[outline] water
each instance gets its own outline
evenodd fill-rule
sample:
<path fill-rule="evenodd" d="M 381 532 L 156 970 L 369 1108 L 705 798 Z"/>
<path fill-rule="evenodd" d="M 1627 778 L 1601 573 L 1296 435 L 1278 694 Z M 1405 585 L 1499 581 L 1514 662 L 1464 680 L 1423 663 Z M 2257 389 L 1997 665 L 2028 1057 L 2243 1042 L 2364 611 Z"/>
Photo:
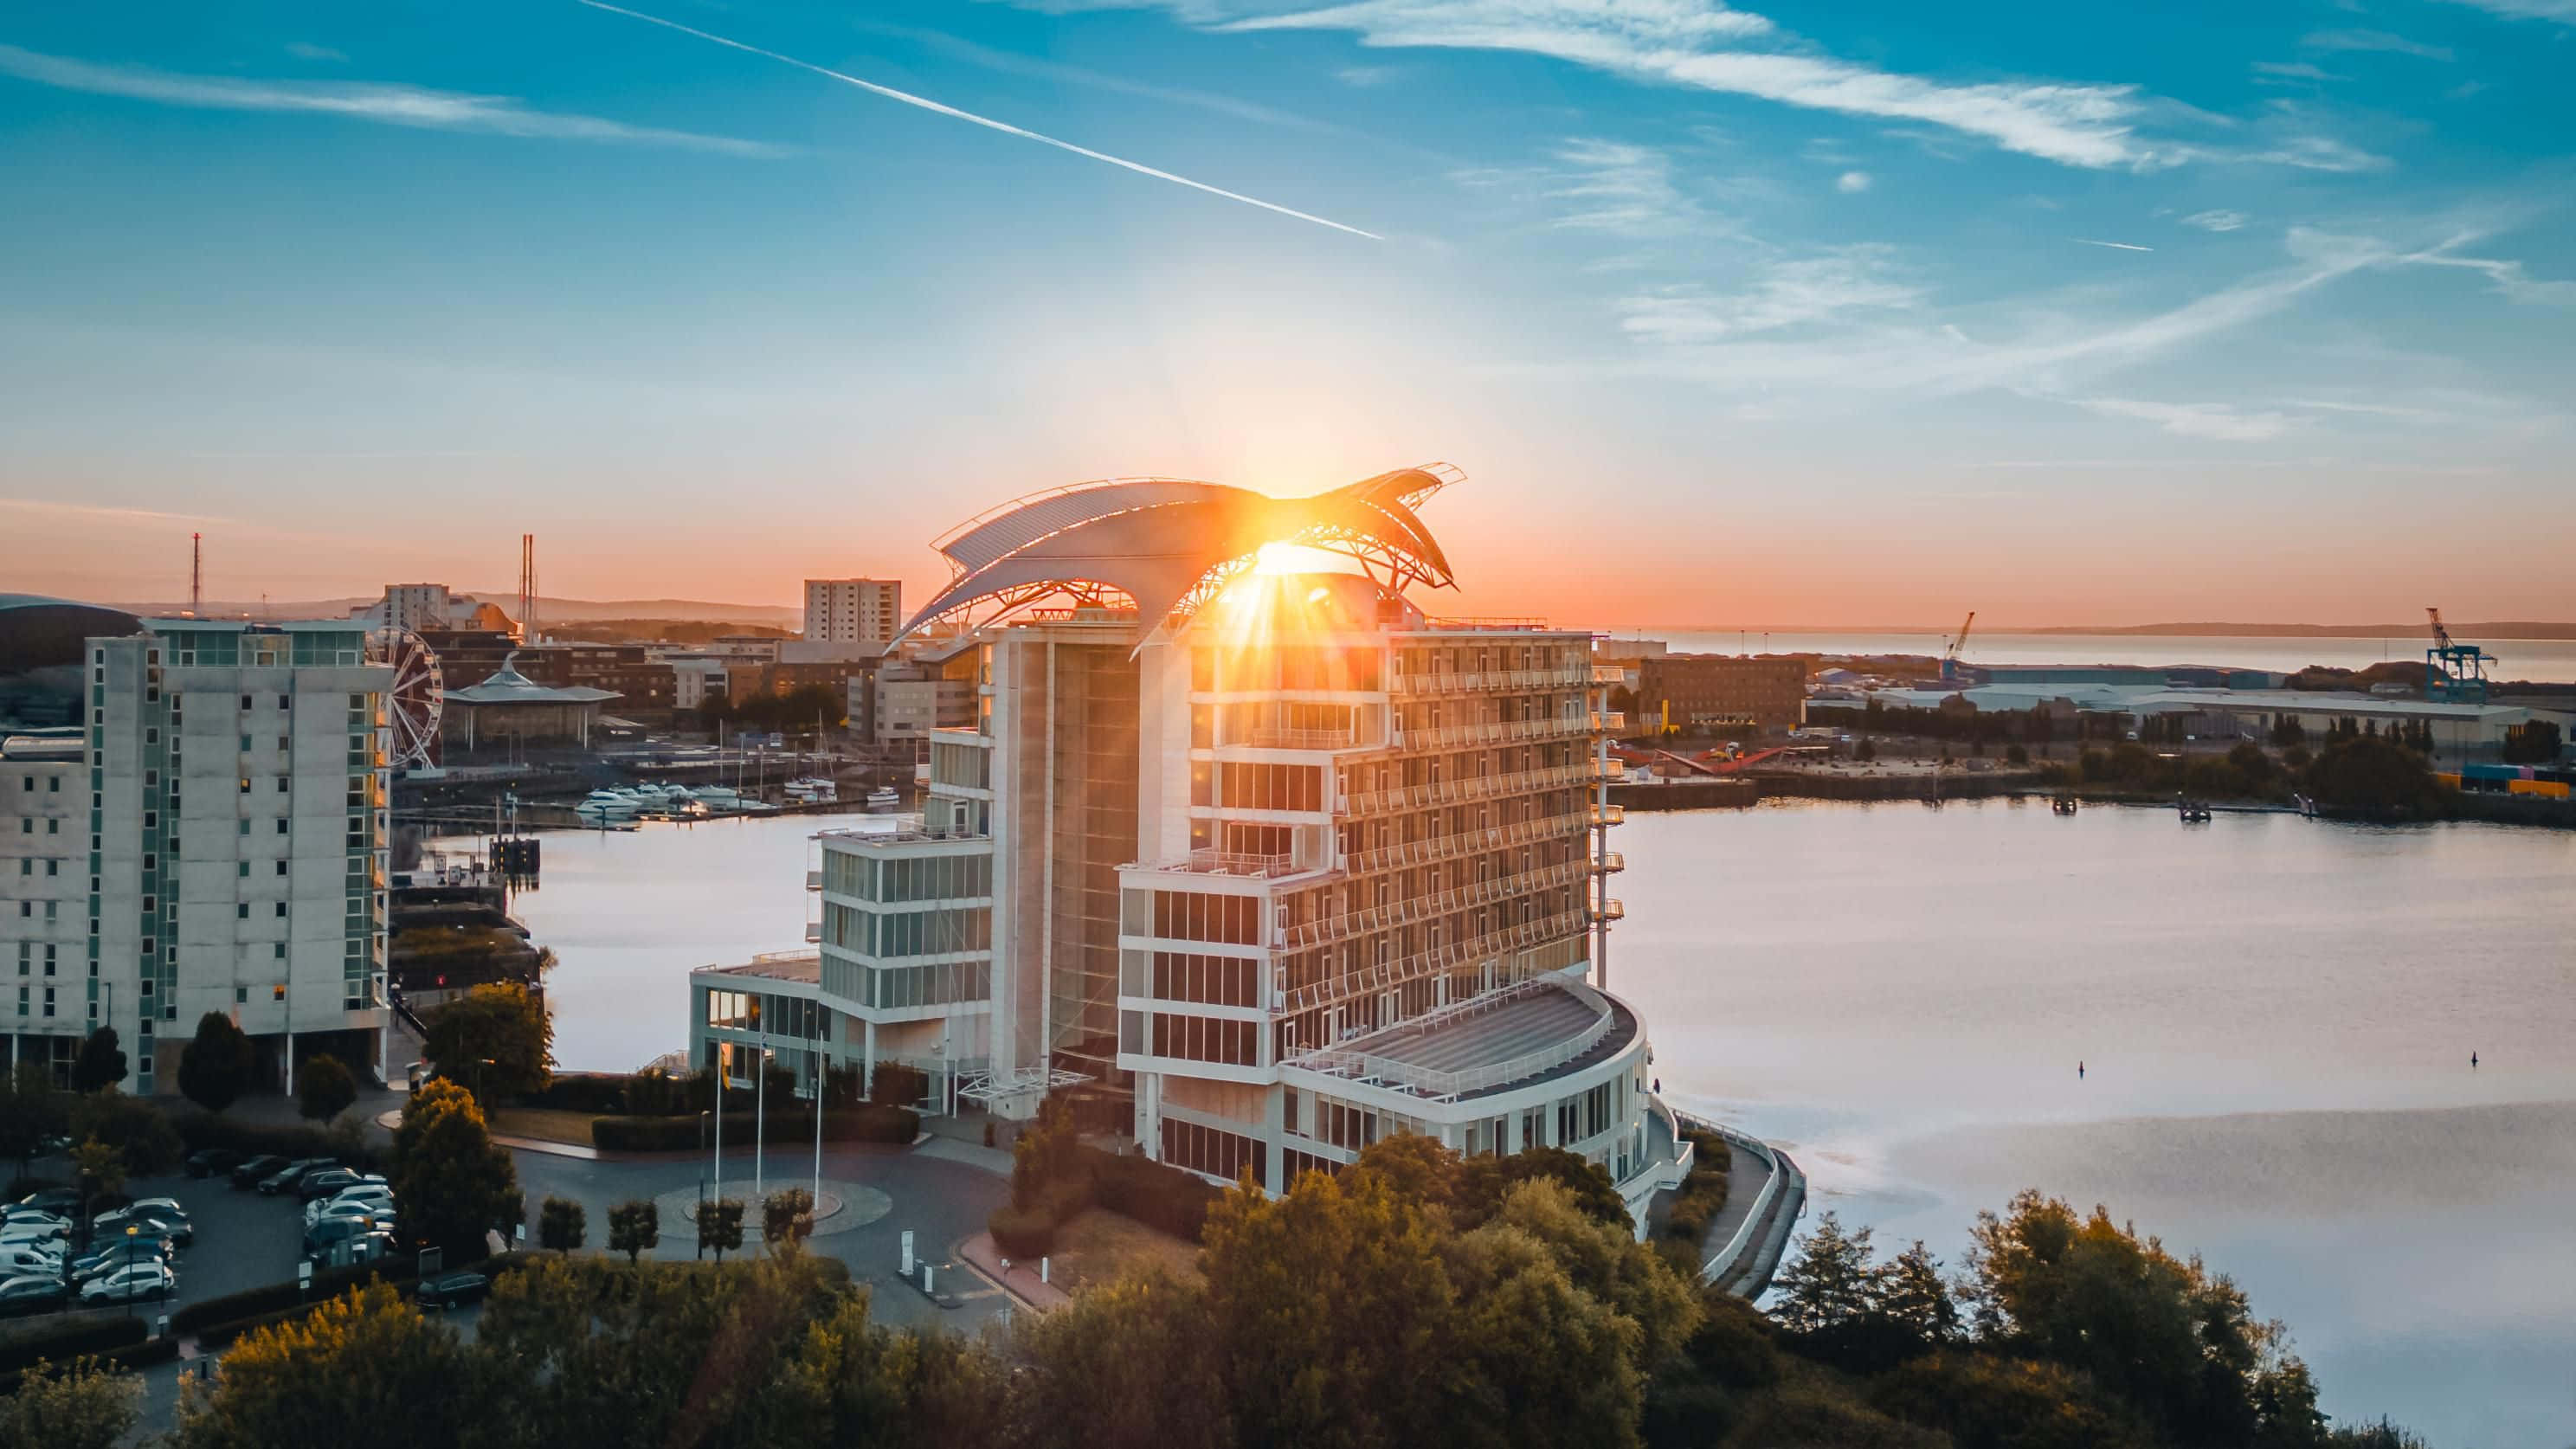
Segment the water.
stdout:
<path fill-rule="evenodd" d="M 1790 1145 L 1809 1172 L 1817 1203 L 1897 1244 L 1921 1236 L 1954 1261 L 1975 1213 L 2030 1185 L 2122 1216 L 2237 1277 L 2260 1314 L 2287 1320 L 2337 1416 L 2394 1416 L 2447 1449 L 2566 1449 L 2576 1431 L 2576 835 L 2469 825 L 2375 830 L 2274 815 L 2228 815 L 2186 830 L 2167 811 L 2096 808 L 2057 818 L 2042 804 L 1989 801 L 1947 806 L 1786 804 L 1748 811 L 1635 814 L 1620 832 L 1628 919 L 1613 939 L 1612 986 L 1645 1010 L 1668 1096 Z"/>
<path fill-rule="evenodd" d="M 566 1070 L 630 1071 L 688 1043 L 688 971 L 701 966 L 740 964 L 759 952 L 808 949 L 804 940 L 809 837 L 823 828 L 891 828 L 893 819 L 846 813 L 729 818 L 687 825 L 646 823 L 633 832 L 546 832 L 541 888 L 519 894 L 512 907 L 537 944 L 554 949 L 560 962 L 546 983 L 555 1024 L 557 1062 Z"/>
<path fill-rule="evenodd" d="M 1612 986 L 1646 1011 L 1665 1090 L 1680 1103 L 1792 1145 L 1818 1201 L 1896 1244 L 1920 1236 L 1955 1262 L 1974 1214 L 2034 1185 L 2088 1207 L 2096 1201 L 2238 1278 L 2260 1314 L 2287 1320 L 2337 1416 L 2394 1416 L 2448 1449 L 2565 1449 L 2576 1437 L 2576 834 L 2469 825 L 2386 830 L 2241 814 L 2185 829 L 2167 811 L 2097 808 L 2058 818 L 2042 804 L 1984 801 L 1947 806 L 1787 804 L 1742 811 L 1633 814 L 1616 839 L 1630 865 L 1616 886 L 1630 913 L 1613 938 Z M 801 945 L 808 835 L 866 818 L 797 816 L 546 837 L 545 888 L 519 898 L 519 915 L 563 960 L 551 979 L 559 1059 L 569 1068 L 627 1070 L 686 1042 L 687 970 Z"/>
<path fill-rule="evenodd" d="M 2392 660 L 2420 662 L 2431 640 L 2423 633 L 2364 639 L 2291 637 L 2184 637 L 1991 632 L 1974 630 L 1962 658 L 1979 665 L 2025 664 L 2165 666 L 2189 664 L 2292 672 L 2312 664 L 2357 669 Z M 1945 636 L 1933 633 L 1761 631 L 1647 631 L 1642 637 L 1665 640 L 1677 652 L 1939 655 Z M 2538 682 L 2576 681 L 2576 640 L 2474 639 L 2498 661 L 2488 669 L 2493 679 Z M 1620 630 L 1621 638 L 1638 631 Z"/>

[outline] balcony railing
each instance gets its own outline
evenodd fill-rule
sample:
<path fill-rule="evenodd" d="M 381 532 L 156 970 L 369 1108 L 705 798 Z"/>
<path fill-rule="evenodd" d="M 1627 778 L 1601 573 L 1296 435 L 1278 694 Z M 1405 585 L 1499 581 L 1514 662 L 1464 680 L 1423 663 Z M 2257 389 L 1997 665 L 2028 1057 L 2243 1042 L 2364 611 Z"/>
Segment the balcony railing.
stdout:
<path fill-rule="evenodd" d="M 1431 947 L 1394 961 L 1368 965 L 1290 990 L 1282 990 L 1270 1014 L 1275 1018 L 1373 995 L 1452 967 L 1490 960 L 1558 940 L 1579 937 L 1588 926 L 1586 911 L 1560 912 L 1539 920 L 1506 927 L 1472 939 Z M 1507 973 L 1505 979 L 1521 979 Z"/>
<path fill-rule="evenodd" d="M 1335 813 L 1364 814 L 1468 802 L 1577 786 L 1590 782 L 1591 764 L 1566 766 L 1508 774 L 1479 776 L 1351 793 L 1343 797 Z"/>
<path fill-rule="evenodd" d="M 1617 826 L 1624 823 L 1624 807 L 1615 804 L 1605 805 L 1595 804 L 1590 811 L 1591 823 L 1597 827 Z"/>
<path fill-rule="evenodd" d="M 1489 690 L 1524 690 L 1585 687 L 1595 681 L 1593 671 L 1587 667 L 1536 669 L 1502 669 L 1475 671 L 1437 671 L 1399 675 L 1392 680 L 1392 692 L 1401 695 L 1418 695 L 1475 692 Z"/>
<path fill-rule="evenodd" d="M 1594 871 L 1604 875 L 1625 871 L 1624 855 L 1621 851 L 1605 852 L 1594 861 Z"/>
<path fill-rule="evenodd" d="M 1200 873 L 1256 877 L 1284 876 L 1295 872 L 1293 857 L 1287 854 L 1260 854 L 1209 849 L 1192 850 L 1183 861 L 1162 864 L 1152 868 Z"/>
<path fill-rule="evenodd" d="M 1625 918 L 1624 902 L 1617 898 L 1610 898 L 1603 902 L 1594 913 L 1595 919 L 1603 921 L 1615 921 Z"/>
<path fill-rule="evenodd" d="M 1448 888 L 1289 926 L 1280 949 L 1298 950 L 1333 944 L 1357 935 L 1370 934 L 1476 906 L 1511 900 L 1544 890 L 1578 883 L 1590 873 L 1588 861 L 1578 860 Z"/>
<path fill-rule="evenodd" d="M 1457 1071 L 1444 1071 L 1360 1051 L 1322 1049 L 1288 1059 L 1284 1064 L 1355 1080 L 1368 1079 L 1431 1099 L 1453 1098 L 1544 1075 L 1584 1056 L 1607 1038 L 1616 1025 L 1616 1013 L 1596 996 L 1592 1002 L 1600 1014 L 1584 1031 L 1510 1060 Z"/>
<path fill-rule="evenodd" d="M 1590 667 L 1589 678 L 1590 683 L 1618 685 L 1625 682 L 1627 666 L 1620 663 L 1595 663 Z"/>
<path fill-rule="evenodd" d="M 1345 870 L 1354 876 L 1390 868 L 1425 865 L 1520 844 L 1556 839 L 1588 828 L 1587 818 L 1579 814 L 1556 814 L 1532 820 L 1453 833 L 1420 841 L 1400 843 L 1353 852 L 1346 859 Z"/>
<path fill-rule="evenodd" d="M 1594 711 L 1591 715 L 1591 728 L 1592 732 L 1617 734 L 1625 732 L 1627 726 L 1627 715 L 1622 711 Z"/>
<path fill-rule="evenodd" d="M 1357 742 L 1355 731 L 1351 729 L 1254 728 L 1246 732 L 1243 740 L 1230 742 L 1252 747 L 1308 750 L 1336 750 L 1354 748 Z"/>
<path fill-rule="evenodd" d="M 1490 721 L 1407 728 L 1400 725 L 1393 731 L 1393 745 L 1408 750 L 1448 748 L 1471 745 L 1509 743 L 1565 738 L 1590 733 L 1588 725 L 1581 717 L 1505 721 Z"/>

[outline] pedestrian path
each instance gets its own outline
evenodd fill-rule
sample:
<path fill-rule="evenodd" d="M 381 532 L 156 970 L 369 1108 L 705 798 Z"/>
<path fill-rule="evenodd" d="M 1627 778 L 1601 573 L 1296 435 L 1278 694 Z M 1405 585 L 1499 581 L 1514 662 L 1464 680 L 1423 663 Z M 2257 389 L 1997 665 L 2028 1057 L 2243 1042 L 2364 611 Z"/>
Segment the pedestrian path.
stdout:
<path fill-rule="evenodd" d="M 959 1246 L 958 1255 L 988 1281 L 997 1285 L 1019 1303 L 1036 1311 L 1045 1312 L 1070 1300 L 1063 1289 L 1041 1280 L 1037 1266 L 1006 1260 L 989 1232 L 975 1234 Z"/>
<path fill-rule="evenodd" d="M 1013 1155 L 1008 1151 L 933 1134 L 916 1140 L 915 1150 L 920 1155 L 941 1158 L 1008 1177 L 1013 1171 Z"/>

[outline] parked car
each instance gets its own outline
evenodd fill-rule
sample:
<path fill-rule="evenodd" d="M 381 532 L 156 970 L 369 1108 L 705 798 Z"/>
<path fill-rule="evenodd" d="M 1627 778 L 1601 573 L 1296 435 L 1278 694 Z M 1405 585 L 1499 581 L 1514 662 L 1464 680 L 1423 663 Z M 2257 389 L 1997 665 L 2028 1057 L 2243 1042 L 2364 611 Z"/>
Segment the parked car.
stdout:
<path fill-rule="evenodd" d="M 306 1173 L 338 1166 L 333 1160 L 326 1158 L 313 1158 L 294 1160 L 259 1182 L 258 1189 L 263 1195 L 275 1195 L 295 1189 Z"/>
<path fill-rule="evenodd" d="M 322 1224 L 340 1222 L 359 1222 L 367 1225 L 377 1232 L 394 1233 L 399 1228 L 398 1215 L 390 1208 L 378 1210 L 362 1205 L 347 1205 L 333 1208 L 310 1220 L 306 1225 L 308 1232 Z"/>
<path fill-rule="evenodd" d="M 60 1219 L 41 1217 L 11 1218 L 0 1224 L 0 1245 L 21 1244 L 42 1245 L 52 1243 L 67 1237 L 69 1224 Z"/>
<path fill-rule="evenodd" d="M 147 1237 L 136 1237 L 107 1244 L 73 1259 L 69 1276 L 76 1282 L 87 1281 L 133 1263 L 158 1263 L 169 1267 L 172 1250 L 166 1240 Z"/>
<path fill-rule="evenodd" d="M 185 1159 L 184 1168 L 189 1178 L 205 1178 L 229 1174 L 247 1160 L 241 1152 L 224 1148 L 208 1148 L 192 1153 Z"/>
<path fill-rule="evenodd" d="M 287 1165 L 287 1159 L 274 1155 L 258 1155 L 238 1164 L 230 1173 L 232 1185 L 236 1190 L 246 1190 L 254 1187 Z"/>
<path fill-rule="evenodd" d="M 193 1227 L 182 1217 L 174 1218 L 138 1207 L 100 1215 L 93 1220 L 91 1242 L 95 1244 L 124 1235 L 130 1226 L 139 1236 L 171 1240 L 177 1246 L 186 1246 L 193 1242 Z"/>
<path fill-rule="evenodd" d="M 166 1265 L 155 1263 L 133 1263 L 91 1280 L 79 1288 L 79 1301 L 84 1304 L 122 1302 L 161 1297 L 175 1291 L 176 1275 Z"/>
<path fill-rule="evenodd" d="M 390 1188 L 380 1184 L 367 1184 L 348 1189 L 330 1198 L 316 1200 L 305 1207 L 305 1218 L 308 1223 L 317 1220 L 331 1209 L 357 1207 L 371 1212 L 390 1213 L 394 1208 L 394 1199 Z"/>
<path fill-rule="evenodd" d="M 68 1291 L 60 1276 L 42 1275 L 23 1275 L 0 1280 L 0 1317 L 46 1311 L 61 1307 L 67 1301 Z"/>
<path fill-rule="evenodd" d="M 172 1237 L 182 1247 L 193 1243 L 193 1223 L 184 1206 L 174 1199 L 166 1197 L 152 1197 L 138 1200 L 122 1211 L 136 1219 L 160 1223 L 166 1236 Z"/>
<path fill-rule="evenodd" d="M 82 1206 L 80 1194 L 72 1188 L 53 1188 L 32 1193 L 19 1200 L 18 1207 L 37 1209 L 60 1216 L 68 1217 L 79 1212 Z"/>
<path fill-rule="evenodd" d="M 422 1308 L 443 1308 L 457 1306 L 482 1300 L 488 1292 L 489 1280 L 485 1274 L 469 1271 L 457 1271 L 421 1281 L 416 1291 L 416 1301 Z"/>
<path fill-rule="evenodd" d="M 306 1228 L 303 1240 L 303 1253 L 306 1258 L 322 1258 L 333 1245 L 383 1230 L 384 1222 L 373 1215 L 328 1216 Z"/>
<path fill-rule="evenodd" d="M 399 1249 L 393 1233 L 379 1229 L 325 1247 L 317 1259 L 322 1265 L 335 1267 L 374 1263 L 394 1259 Z"/>
<path fill-rule="evenodd" d="M 381 1175 L 364 1173 L 336 1166 L 306 1174 L 297 1184 L 297 1194 L 307 1202 L 335 1194 L 352 1186 L 382 1184 L 385 1180 Z"/>
<path fill-rule="evenodd" d="M 69 1213 L 18 1203 L 10 1203 L 0 1207 L 0 1223 L 27 1221 L 39 1221 L 59 1226 L 69 1226 Z"/>
<path fill-rule="evenodd" d="M 64 1258 L 59 1251 L 50 1251 L 26 1243 L 0 1245 L 0 1276 L 40 1275 L 61 1276 Z"/>

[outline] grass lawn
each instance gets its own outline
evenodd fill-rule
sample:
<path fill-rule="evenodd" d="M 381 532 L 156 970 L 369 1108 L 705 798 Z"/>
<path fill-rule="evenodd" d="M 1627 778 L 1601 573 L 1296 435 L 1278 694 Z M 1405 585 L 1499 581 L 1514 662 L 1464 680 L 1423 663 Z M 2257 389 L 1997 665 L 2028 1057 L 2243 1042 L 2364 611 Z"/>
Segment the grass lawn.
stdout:
<path fill-rule="evenodd" d="M 592 1145 L 591 1124 L 596 1114 L 544 1108 L 506 1107 L 494 1110 L 489 1116 L 490 1129 L 497 1134 L 553 1141 L 586 1147 Z"/>
<path fill-rule="evenodd" d="M 1050 1281 L 1070 1292 L 1158 1264 L 1177 1277 L 1196 1277 L 1198 1246 L 1104 1209 L 1088 1208 L 1058 1230 Z"/>

